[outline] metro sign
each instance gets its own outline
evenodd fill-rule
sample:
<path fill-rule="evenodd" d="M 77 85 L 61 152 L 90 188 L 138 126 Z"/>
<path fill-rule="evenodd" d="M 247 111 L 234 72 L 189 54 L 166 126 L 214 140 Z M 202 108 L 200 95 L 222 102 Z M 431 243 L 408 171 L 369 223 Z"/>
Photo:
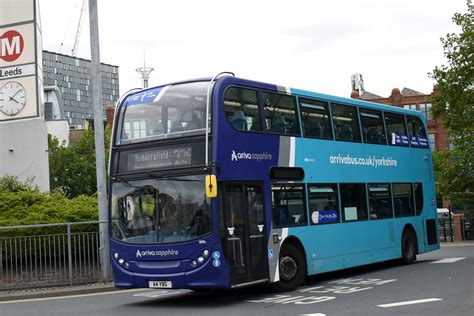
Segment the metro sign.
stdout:
<path fill-rule="evenodd" d="M 22 35 L 18 32 L 14 30 L 9 30 L 0 36 L 0 58 L 7 62 L 12 62 L 19 58 L 23 52 L 24 46 L 24 41 Z"/>

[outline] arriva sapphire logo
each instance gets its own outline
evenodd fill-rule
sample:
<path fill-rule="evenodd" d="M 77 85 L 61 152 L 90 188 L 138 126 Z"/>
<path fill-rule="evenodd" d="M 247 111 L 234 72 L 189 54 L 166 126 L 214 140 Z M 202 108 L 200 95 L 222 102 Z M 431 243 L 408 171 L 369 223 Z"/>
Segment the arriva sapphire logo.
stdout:
<path fill-rule="evenodd" d="M 265 160 L 272 160 L 272 154 L 270 154 L 266 152 L 260 153 L 252 153 L 242 152 L 236 153 L 236 151 L 232 149 L 231 157 L 231 161 L 248 160 L 264 161 Z"/>
<path fill-rule="evenodd" d="M 167 250 L 158 251 L 144 250 L 137 250 L 136 253 L 136 258 L 141 258 L 147 256 L 158 256 L 162 257 L 171 256 L 176 256 L 179 254 L 179 250 L 169 249 Z"/>

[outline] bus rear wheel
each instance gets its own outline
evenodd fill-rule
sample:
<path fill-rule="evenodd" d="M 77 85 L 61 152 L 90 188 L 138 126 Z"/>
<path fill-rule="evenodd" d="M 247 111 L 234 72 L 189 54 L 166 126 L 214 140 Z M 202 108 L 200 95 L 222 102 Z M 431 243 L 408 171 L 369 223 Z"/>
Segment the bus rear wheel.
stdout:
<path fill-rule="evenodd" d="M 414 232 L 410 229 L 405 229 L 402 236 L 401 246 L 402 254 L 401 262 L 404 264 L 410 264 L 416 260 L 417 249 L 416 246 L 416 237 Z"/>
<path fill-rule="evenodd" d="M 302 283 L 304 279 L 306 269 L 305 268 L 305 264 L 304 257 L 300 250 L 294 246 L 287 244 L 289 245 L 284 245 L 280 253 L 279 262 L 279 273 L 280 281 L 274 284 L 274 288 L 279 292 L 285 292 L 292 291 L 298 288 Z"/>

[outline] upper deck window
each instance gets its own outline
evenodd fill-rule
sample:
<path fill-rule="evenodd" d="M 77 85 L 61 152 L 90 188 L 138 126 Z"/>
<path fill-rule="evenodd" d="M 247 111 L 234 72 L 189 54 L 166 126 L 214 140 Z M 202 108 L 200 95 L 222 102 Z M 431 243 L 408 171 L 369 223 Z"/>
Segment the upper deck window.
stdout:
<path fill-rule="evenodd" d="M 382 112 L 380 111 L 366 109 L 360 108 L 360 118 L 362 127 L 362 131 L 364 143 L 377 144 L 386 144 L 386 138 L 384 126 L 382 116 Z"/>
<path fill-rule="evenodd" d="M 345 141 L 361 142 L 360 136 L 358 116 L 356 107 L 343 105 L 339 104 L 332 104 L 332 113 L 334 125 L 334 128 L 336 136 L 336 140 Z"/>
<path fill-rule="evenodd" d="M 329 117 L 329 113 L 328 104 L 325 102 L 308 99 L 301 98 L 299 99 L 300 105 L 301 117 L 304 136 L 308 137 L 324 139 L 332 139 L 332 133 L 331 122 Z"/>
<path fill-rule="evenodd" d="M 407 116 L 408 129 L 410 137 L 410 143 L 412 147 L 428 148 L 428 139 L 427 139 L 425 127 L 423 123 L 419 118 L 411 116 Z"/>
<path fill-rule="evenodd" d="M 400 114 L 390 113 L 385 112 L 384 114 L 388 137 L 389 143 L 390 145 L 401 146 L 408 146 L 409 144 L 406 129 L 404 116 Z"/>
<path fill-rule="evenodd" d="M 257 91 L 238 87 L 230 87 L 225 91 L 224 98 L 224 109 L 226 117 L 233 128 L 246 131 L 262 131 L 262 127 L 260 121 L 260 117 L 258 103 Z"/>
<path fill-rule="evenodd" d="M 205 132 L 206 100 L 208 82 L 203 81 L 201 82 L 196 82 L 173 85 L 146 90 L 142 92 L 131 95 L 124 102 L 123 110 L 124 112 L 123 119 L 120 127 L 117 142 L 119 144 L 152 140 L 157 139 L 193 135 Z"/>
<path fill-rule="evenodd" d="M 262 92 L 262 94 L 265 112 L 265 116 L 266 130 L 271 133 L 290 135 L 299 135 L 299 120 L 296 114 L 296 104 L 295 97 L 289 95 L 266 92 Z"/>

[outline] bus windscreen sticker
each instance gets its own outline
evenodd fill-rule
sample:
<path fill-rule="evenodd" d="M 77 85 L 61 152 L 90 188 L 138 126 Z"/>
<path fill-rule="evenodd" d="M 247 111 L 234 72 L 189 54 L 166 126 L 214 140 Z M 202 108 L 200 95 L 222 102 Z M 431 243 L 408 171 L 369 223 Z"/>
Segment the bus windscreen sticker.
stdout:
<path fill-rule="evenodd" d="M 407 135 L 399 133 L 392 133 L 392 145 L 403 146 L 409 146 L 409 139 Z"/>
<path fill-rule="evenodd" d="M 338 222 L 337 210 L 324 210 L 322 211 L 316 211 L 312 212 L 312 216 L 311 216 L 313 224 L 318 224 L 333 223 Z"/>

